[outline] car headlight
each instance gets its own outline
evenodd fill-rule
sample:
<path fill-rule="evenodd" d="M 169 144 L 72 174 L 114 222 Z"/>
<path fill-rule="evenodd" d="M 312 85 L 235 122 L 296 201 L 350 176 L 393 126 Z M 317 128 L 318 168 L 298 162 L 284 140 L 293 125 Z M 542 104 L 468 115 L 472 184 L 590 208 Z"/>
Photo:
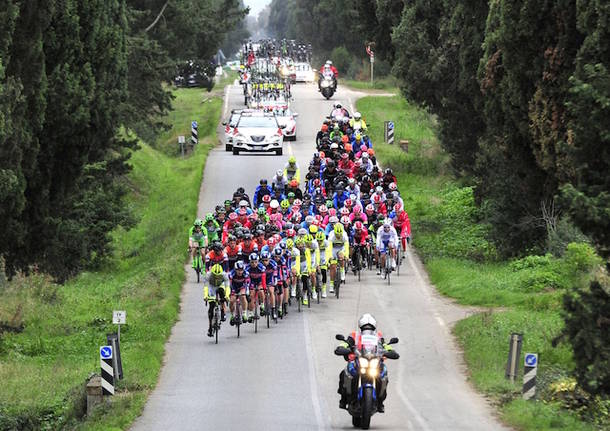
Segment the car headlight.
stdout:
<path fill-rule="evenodd" d="M 241 134 L 238 134 L 234 136 L 233 140 L 238 142 L 242 142 L 246 140 L 247 139 L 245 135 Z"/>

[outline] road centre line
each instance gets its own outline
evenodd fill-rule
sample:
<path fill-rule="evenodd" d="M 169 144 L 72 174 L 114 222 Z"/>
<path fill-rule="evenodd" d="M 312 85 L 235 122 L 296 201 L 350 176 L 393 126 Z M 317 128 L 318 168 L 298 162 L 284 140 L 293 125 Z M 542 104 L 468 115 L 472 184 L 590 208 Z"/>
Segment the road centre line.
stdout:
<path fill-rule="evenodd" d="M 323 423 L 319 393 L 319 389 L 317 383 L 317 379 L 315 374 L 315 370 L 312 359 L 313 355 L 306 355 L 307 360 L 311 398 L 313 408 L 318 430 L 325 430 L 326 428 Z M 311 332 L 307 314 L 303 313 L 305 348 L 306 352 L 313 352 L 313 344 L 311 338 Z"/>

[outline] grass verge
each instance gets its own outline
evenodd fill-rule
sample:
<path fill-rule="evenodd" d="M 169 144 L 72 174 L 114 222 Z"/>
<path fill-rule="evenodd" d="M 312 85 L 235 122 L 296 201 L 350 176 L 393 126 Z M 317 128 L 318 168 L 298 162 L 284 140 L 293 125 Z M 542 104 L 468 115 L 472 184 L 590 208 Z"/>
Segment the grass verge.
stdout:
<path fill-rule="evenodd" d="M 399 83 L 398 79 L 392 76 L 375 79 L 372 85 L 370 81 L 365 81 L 350 79 L 341 79 L 340 84 L 346 85 L 350 87 L 355 89 L 366 90 L 392 90 L 398 92 Z"/>
<path fill-rule="evenodd" d="M 209 102 L 200 103 L 208 95 L 197 88 L 176 90 L 175 110 L 168 120 L 174 130 L 189 129 L 191 120 L 195 119 L 205 126 L 200 129 L 200 144 L 190 156 L 183 159 L 172 156 L 145 143 L 132 156 L 133 171 L 129 174 L 128 183 L 131 191 L 128 201 L 139 221 L 135 227 L 127 231 L 118 228 L 113 234 L 114 256 L 103 269 L 97 272 L 84 273 L 62 286 L 56 285 L 42 275 L 15 278 L 0 293 L 0 321 L 17 332 L 0 332 L 0 429 L 75 429 L 102 430 L 125 429 L 139 415 L 149 393 L 155 386 L 162 362 L 165 343 L 179 312 L 179 297 L 185 275 L 183 267 L 186 256 L 186 232 L 196 214 L 199 191 L 207 154 L 216 144 L 215 126 L 221 114 L 223 100 L 219 91 Z M 90 373 L 99 372 L 98 346 L 105 344 L 105 334 L 117 330 L 112 323 L 112 309 L 127 310 L 127 324 L 121 328 L 121 349 L 125 378 L 118 385 L 118 393 L 88 417 L 84 417 L 86 406 L 84 384 Z"/>
<path fill-rule="evenodd" d="M 487 307 L 488 311 L 460 321 L 453 330 L 463 349 L 471 380 L 477 389 L 489 396 L 498 407 L 503 420 L 514 428 L 525 430 L 551 429 L 562 430 L 590 430 L 598 426 L 584 420 L 575 412 L 566 408 L 562 387 L 569 386 L 571 372 L 574 366 L 571 349 L 568 345 L 551 346 L 563 326 L 560 312 L 562 295 L 575 284 L 584 282 L 596 259 L 585 257 L 595 253 L 585 244 L 573 244 L 562 259 L 545 256 L 530 256 L 513 262 L 499 261 L 493 245 L 486 240 L 487 226 L 481 223 L 473 195 L 473 188 L 459 183 L 449 174 L 449 158 L 442 150 L 437 139 L 435 119 L 425 111 L 411 105 L 401 96 L 389 97 L 369 96 L 358 100 L 356 106 L 366 119 L 377 156 L 384 167 L 391 167 L 398 178 L 398 185 L 411 219 L 415 245 L 426 266 L 431 281 L 441 293 L 456 299 L 460 304 Z M 538 374 L 538 400 L 525 402 L 520 398 L 521 376 L 514 385 L 504 379 L 509 337 L 512 332 L 524 333 L 523 352 L 538 352 L 540 359 Z M 389 119 L 395 122 L 395 142 L 409 140 L 408 153 L 396 145 L 383 144 L 383 123 Z M 584 259 L 586 265 L 578 265 Z"/>

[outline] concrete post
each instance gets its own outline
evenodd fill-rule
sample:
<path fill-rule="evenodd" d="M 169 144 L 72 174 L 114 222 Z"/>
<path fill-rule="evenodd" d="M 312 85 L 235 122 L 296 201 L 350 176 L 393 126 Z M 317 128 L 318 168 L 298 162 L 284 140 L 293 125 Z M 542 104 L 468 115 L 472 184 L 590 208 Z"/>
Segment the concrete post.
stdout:
<path fill-rule="evenodd" d="M 101 377 L 98 375 L 93 375 L 89 380 L 86 386 L 87 400 L 87 415 L 91 414 L 96 405 L 100 404 L 103 399 L 102 392 L 102 388 Z"/>

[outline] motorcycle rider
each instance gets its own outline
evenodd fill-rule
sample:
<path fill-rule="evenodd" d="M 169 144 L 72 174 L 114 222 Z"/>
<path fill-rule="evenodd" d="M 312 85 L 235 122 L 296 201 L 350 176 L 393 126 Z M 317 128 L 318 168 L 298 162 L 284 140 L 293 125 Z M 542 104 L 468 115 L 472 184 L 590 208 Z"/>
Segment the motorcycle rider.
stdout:
<path fill-rule="evenodd" d="M 354 355 L 353 351 L 361 345 L 361 340 L 363 335 L 372 335 L 377 336 L 379 340 L 379 344 L 378 348 L 384 352 L 384 357 L 391 359 L 398 359 L 399 355 L 381 336 L 377 331 L 377 323 L 375 318 L 369 313 L 365 313 L 359 318 L 358 323 L 359 333 L 353 332 L 335 350 L 335 354 L 341 356 L 348 362 L 346 368 L 342 370 L 339 376 L 339 383 L 338 392 L 341 396 L 339 407 L 346 410 L 348 404 L 356 394 L 358 381 Z M 377 378 L 376 387 L 380 389 L 377 394 L 377 413 L 384 413 L 384 402 L 387 396 L 387 387 L 388 381 L 386 365 L 382 361 L 382 371 Z M 341 348 L 349 349 L 351 353 L 344 355 L 338 350 Z"/>
<path fill-rule="evenodd" d="M 332 61 L 327 60 L 325 64 L 321 67 L 319 71 L 318 84 L 319 91 L 321 91 L 321 83 L 323 79 L 327 76 L 333 78 L 333 86 L 336 91 L 337 85 L 338 71 L 336 67 L 332 65 Z"/>

